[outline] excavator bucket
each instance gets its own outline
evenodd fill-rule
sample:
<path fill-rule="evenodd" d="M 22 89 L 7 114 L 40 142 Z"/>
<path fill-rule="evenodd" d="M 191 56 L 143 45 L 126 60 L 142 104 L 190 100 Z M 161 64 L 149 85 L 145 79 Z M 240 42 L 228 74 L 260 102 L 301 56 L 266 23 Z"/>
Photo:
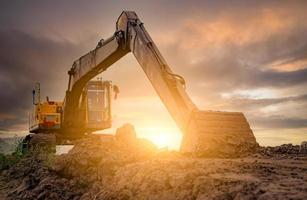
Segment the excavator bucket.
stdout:
<path fill-rule="evenodd" d="M 243 113 L 237 112 L 229 112 L 207 111 L 198 111 L 192 114 L 190 123 L 184 135 L 181 146 L 181 151 L 185 153 L 190 153 L 194 155 L 201 156 L 237 156 L 252 152 L 258 147 L 258 143 L 257 143 L 253 133 Z"/>

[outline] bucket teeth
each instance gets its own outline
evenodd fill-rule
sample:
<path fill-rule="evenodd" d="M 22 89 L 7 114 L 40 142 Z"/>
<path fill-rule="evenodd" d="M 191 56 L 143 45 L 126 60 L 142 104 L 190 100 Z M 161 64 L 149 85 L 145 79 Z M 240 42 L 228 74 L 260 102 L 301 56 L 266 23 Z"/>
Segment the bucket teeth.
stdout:
<path fill-rule="evenodd" d="M 198 111 L 193 115 L 189 125 L 186 130 L 182 143 L 181 147 L 181 151 L 185 153 L 191 153 L 195 155 L 202 156 L 212 156 L 233 157 L 240 156 L 244 154 L 254 152 L 258 145 L 255 138 L 253 133 L 243 113 L 237 112 L 229 112 L 207 111 Z"/>

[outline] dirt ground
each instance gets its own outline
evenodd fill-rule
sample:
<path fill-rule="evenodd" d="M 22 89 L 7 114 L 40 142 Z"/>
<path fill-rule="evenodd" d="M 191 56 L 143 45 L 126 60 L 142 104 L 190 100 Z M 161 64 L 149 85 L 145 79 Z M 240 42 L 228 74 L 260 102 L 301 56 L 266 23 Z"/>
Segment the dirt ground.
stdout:
<path fill-rule="evenodd" d="M 148 141 L 137 139 L 134 132 L 129 132 L 114 136 L 93 136 L 79 141 L 71 151 L 67 154 L 56 156 L 52 154 L 36 153 L 26 156 L 10 168 L 1 172 L 0 183 L 0 199 L 113 199 L 148 199 L 152 200 L 169 199 L 183 200 L 220 199 L 307 199 L 307 152 L 299 145 L 285 145 L 269 148 L 260 147 L 256 152 L 236 158 L 218 158 L 194 157 L 187 155 L 183 155 L 177 152 L 161 151 Z"/>

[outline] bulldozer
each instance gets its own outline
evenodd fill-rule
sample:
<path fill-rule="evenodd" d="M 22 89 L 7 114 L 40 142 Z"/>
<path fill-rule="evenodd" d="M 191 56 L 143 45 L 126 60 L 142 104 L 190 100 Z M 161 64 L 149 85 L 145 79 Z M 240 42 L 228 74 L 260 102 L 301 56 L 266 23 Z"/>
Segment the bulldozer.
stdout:
<path fill-rule="evenodd" d="M 39 87 L 37 87 L 34 97 L 34 111 L 30 118 L 29 129 L 34 135 L 53 134 L 55 143 L 58 144 L 76 140 L 90 134 L 94 131 L 106 129 L 111 127 L 111 103 L 113 87 L 111 81 L 91 81 L 94 77 L 102 73 L 128 53 L 132 53 L 143 70 L 158 95 L 181 131 L 183 135 L 180 151 L 184 153 L 199 155 L 207 155 L 234 154 L 255 149 L 258 145 L 247 120 L 243 113 L 239 112 L 226 112 L 220 111 L 200 110 L 192 101 L 185 89 L 186 83 L 183 77 L 173 72 L 163 57 L 141 21 L 135 12 L 131 11 L 123 11 L 117 19 L 115 32 L 111 37 L 105 40 L 100 40 L 95 48 L 75 61 L 68 72 L 69 78 L 67 91 L 63 102 L 55 102 L 51 101 L 41 102 L 39 96 Z"/>

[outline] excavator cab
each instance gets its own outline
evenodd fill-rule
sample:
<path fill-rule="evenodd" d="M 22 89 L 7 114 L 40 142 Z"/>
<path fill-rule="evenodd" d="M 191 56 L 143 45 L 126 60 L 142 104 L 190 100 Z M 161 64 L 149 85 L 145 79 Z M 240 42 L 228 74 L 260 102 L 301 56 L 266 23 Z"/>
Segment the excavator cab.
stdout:
<path fill-rule="evenodd" d="M 105 129 L 111 127 L 112 118 L 111 117 L 111 107 L 113 88 L 111 81 L 106 81 L 99 80 L 95 81 L 89 81 L 85 88 L 86 102 L 86 117 L 85 115 L 86 121 L 85 119 L 87 129 L 92 131 Z"/>
<path fill-rule="evenodd" d="M 73 116 L 76 126 L 72 131 L 78 130 L 82 130 L 85 132 L 91 132 L 106 129 L 111 127 L 112 120 L 111 107 L 113 96 L 116 98 L 119 91 L 118 87 L 116 85 L 112 85 L 112 81 L 103 81 L 101 78 L 96 80 L 92 80 L 87 83 L 83 89 L 78 105 L 75 110 L 75 115 Z M 33 89 L 33 111 L 29 115 L 29 129 L 30 133 L 44 133 L 71 132 L 63 123 L 63 119 L 65 116 L 63 112 L 63 102 L 50 101 L 48 97 L 46 101 L 42 102 L 40 98 L 40 84 L 36 83 L 35 91 Z"/>
<path fill-rule="evenodd" d="M 112 116 L 111 109 L 114 92 L 116 97 L 119 91 L 117 86 L 113 85 L 111 81 L 104 81 L 100 79 L 88 81 L 82 89 L 81 96 L 77 99 L 72 99 L 74 104 L 67 102 L 67 98 L 63 108 L 63 114 L 62 126 L 60 131 L 56 138 L 58 143 L 67 143 L 67 141 L 73 141 L 77 139 L 81 138 L 95 131 L 103 130 L 111 127 L 112 123 Z M 68 93 L 65 98 L 70 97 Z M 74 105 L 73 107 L 70 105 Z"/>

